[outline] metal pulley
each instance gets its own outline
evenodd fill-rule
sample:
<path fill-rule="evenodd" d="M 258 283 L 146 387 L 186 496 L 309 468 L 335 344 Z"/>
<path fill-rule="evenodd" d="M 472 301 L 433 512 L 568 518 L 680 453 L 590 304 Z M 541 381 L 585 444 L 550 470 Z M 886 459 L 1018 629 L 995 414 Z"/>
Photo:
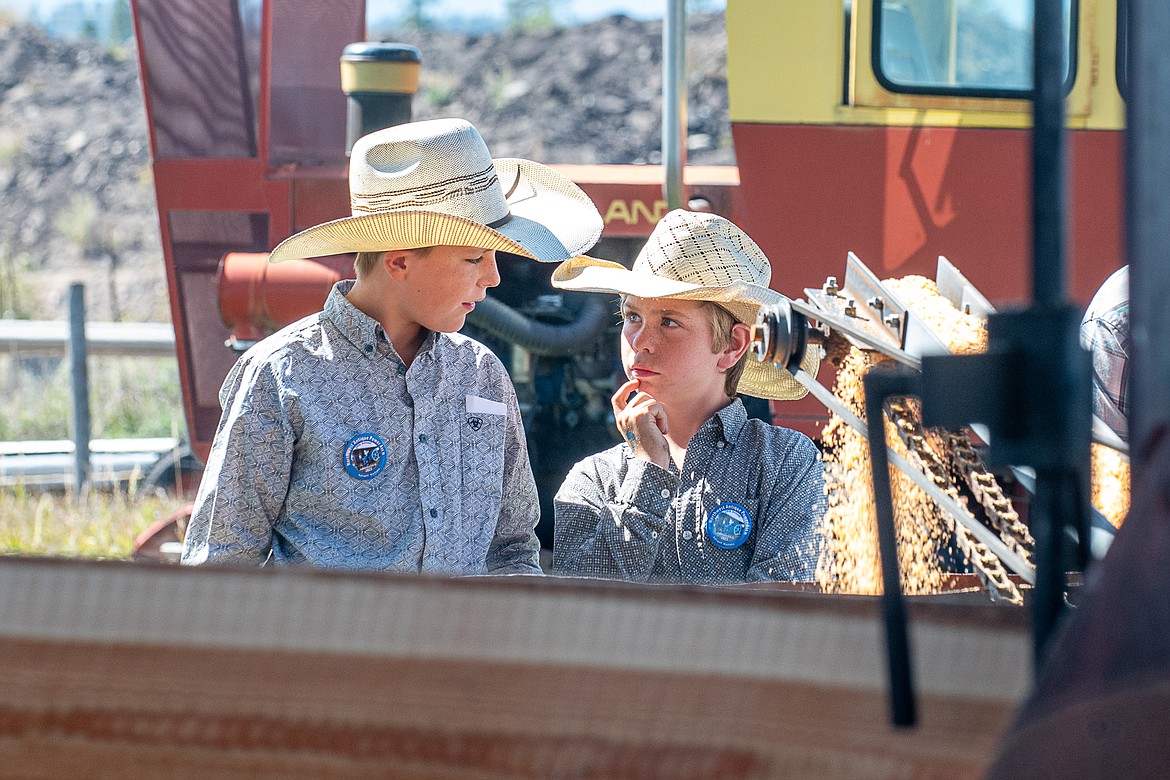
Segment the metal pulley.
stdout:
<path fill-rule="evenodd" d="M 755 359 L 783 366 L 794 372 L 800 368 L 810 341 L 817 341 L 822 332 L 810 328 L 808 317 L 794 310 L 790 300 L 784 299 L 777 304 L 761 306 L 753 329 L 750 349 Z"/>

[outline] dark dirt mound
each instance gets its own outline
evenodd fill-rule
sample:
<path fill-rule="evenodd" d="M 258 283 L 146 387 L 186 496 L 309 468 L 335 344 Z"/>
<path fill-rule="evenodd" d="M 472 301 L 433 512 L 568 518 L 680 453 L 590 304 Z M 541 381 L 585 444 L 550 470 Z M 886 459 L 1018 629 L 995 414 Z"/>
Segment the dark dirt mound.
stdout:
<path fill-rule="evenodd" d="M 110 53 L 91 43 L 54 40 L 33 25 L 14 25 L 0 30 L 0 275 L 0 317 L 7 313 L 56 319 L 65 317 L 64 288 L 70 281 L 87 280 L 90 316 L 96 319 L 163 320 L 169 318 L 144 116 L 135 53 Z M 582 26 L 552 30 L 481 35 L 427 31 L 393 35 L 393 39 L 417 45 L 423 53 L 423 80 L 414 105 L 416 119 L 461 115 L 478 126 L 496 156 L 521 156 L 552 163 L 659 163 L 661 96 L 661 21 L 642 22 L 616 15 Z M 689 161 L 696 163 L 733 163 L 727 109 L 725 36 L 721 14 L 691 16 L 688 32 L 688 89 Z"/>

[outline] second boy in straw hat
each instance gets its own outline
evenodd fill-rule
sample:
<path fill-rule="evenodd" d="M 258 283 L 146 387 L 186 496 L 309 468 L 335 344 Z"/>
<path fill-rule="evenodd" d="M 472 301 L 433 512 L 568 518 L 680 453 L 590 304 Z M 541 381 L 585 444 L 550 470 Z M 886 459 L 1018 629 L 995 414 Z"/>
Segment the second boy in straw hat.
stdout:
<path fill-rule="evenodd" d="M 537 498 L 514 389 L 500 361 L 481 344 L 457 334 L 469 312 L 499 280 L 495 252 L 504 251 L 543 261 L 563 261 L 591 248 L 600 234 L 603 221 L 588 197 L 567 179 L 538 163 L 515 159 L 492 160 L 477 130 L 463 120 L 436 120 L 403 125 L 372 133 L 354 144 L 350 166 L 351 216 L 313 227 L 284 241 L 273 250 L 270 261 L 356 252 L 356 280 L 337 283 L 320 313 L 305 318 L 260 342 L 241 357 L 221 388 L 222 415 L 185 538 L 183 562 L 291 563 L 345 568 L 462 574 L 538 572 Z"/>
<path fill-rule="evenodd" d="M 574 466 L 555 498 L 554 573 L 645 581 L 676 581 L 706 583 L 812 579 L 819 547 L 819 524 L 824 508 L 822 468 L 817 449 L 804 434 L 748 418 L 736 392 L 777 400 L 799 398 L 806 392 L 786 371 L 745 357 L 750 341 L 750 328 L 761 305 L 778 302 L 782 297 L 769 288 L 770 264 L 758 246 L 733 224 L 717 215 L 672 211 L 659 222 L 632 268 L 590 258 L 568 260 L 553 273 L 555 287 L 622 295 L 621 359 L 628 379 L 612 398 L 616 425 L 626 442 Z M 820 358 L 811 350 L 802 367 L 814 375 Z"/>

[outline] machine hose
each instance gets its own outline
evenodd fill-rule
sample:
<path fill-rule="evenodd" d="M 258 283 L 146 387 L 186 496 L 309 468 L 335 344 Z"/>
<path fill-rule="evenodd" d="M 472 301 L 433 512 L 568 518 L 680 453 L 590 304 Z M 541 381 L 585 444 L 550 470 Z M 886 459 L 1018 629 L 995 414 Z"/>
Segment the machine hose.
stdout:
<path fill-rule="evenodd" d="M 613 321 L 612 303 L 610 298 L 590 295 L 573 322 L 562 324 L 542 323 L 489 296 L 479 303 L 466 319 L 469 323 L 495 336 L 515 344 L 537 355 L 565 357 L 577 354 L 600 338 Z"/>

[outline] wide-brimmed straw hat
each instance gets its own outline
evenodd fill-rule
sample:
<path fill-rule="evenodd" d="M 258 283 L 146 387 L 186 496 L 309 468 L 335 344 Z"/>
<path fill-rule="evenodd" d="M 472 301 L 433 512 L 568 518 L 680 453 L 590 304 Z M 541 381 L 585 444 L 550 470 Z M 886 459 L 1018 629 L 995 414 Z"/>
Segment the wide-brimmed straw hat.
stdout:
<path fill-rule="evenodd" d="M 782 302 L 785 297 L 770 288 L 771 266 L 766 256 L 754 241 L 730 221 L 713 214 L 674 210 L 660 220 L 630 269 L 618 263 L 586 257 L 572 258 L 553 271 L 552 284 L 560 289 L 632 295 L 641 298 L 665 298 L 712 301 L 726 309 L 740 322 L 753 326 L 761 306 Z M 771 363 L 762 363 L 748 356 L 736 392 L 779 401 L 802 398 L 808 392 L 787 370 Z M 815 377 L 820 363 L 820 347 L 810 346 L 800 367 Z"/>
<path fill-rule="evenodd" d="M 435 246 L 465 246 L 504 251 L 544 262 L 557 262 L 576 257 L 597 243 L 604 221 L 588 196 L 570 180 L 544 165 L 517 158 L 492 159 L 478 130 L 464 119 L 441 119 L 404 124 L 373 132 L 356 141 L 351 152 L 349 181 L 352 215 L 311 227 L 281 242 L 270 254 L 270 262 L 353 252 L 374 252 Z"/>

